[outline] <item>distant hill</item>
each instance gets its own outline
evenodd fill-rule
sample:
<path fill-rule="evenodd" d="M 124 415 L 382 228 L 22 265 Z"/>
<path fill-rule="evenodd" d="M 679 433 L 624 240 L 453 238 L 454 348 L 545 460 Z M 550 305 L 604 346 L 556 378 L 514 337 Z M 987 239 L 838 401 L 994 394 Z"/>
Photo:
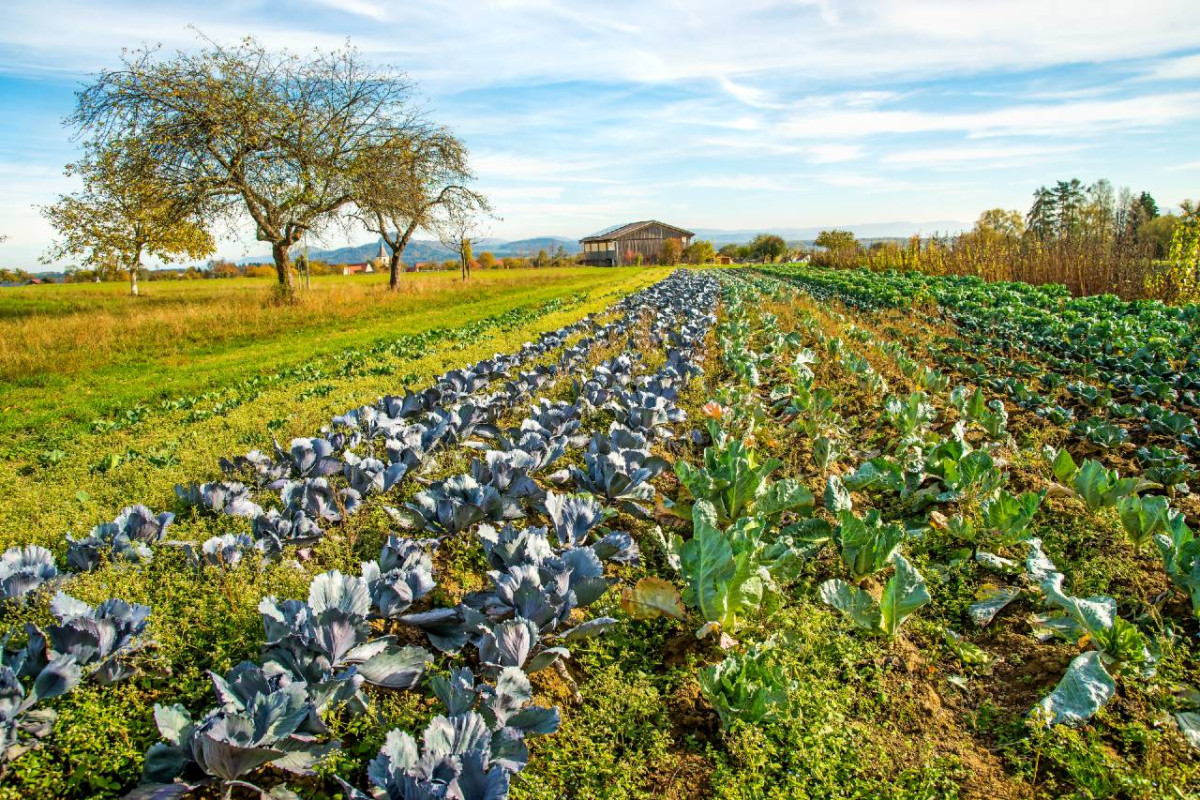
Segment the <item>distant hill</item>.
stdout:
<path fill-rule="evenodd" d="M 581 251 L 577 240 L 564 237 L 546 236 L 518 240 L 484 239 L 475 247 L 476 253 L 489 252 L 498 257 L 533 257 L 543 249 L 552 255 L 560 245 L 573 255 Z M 332 249 L 312 249 L 309 253 L 311 259 L 325 261 L 332 264 L 359 263 L 375 258 L 379 251 L 379 240 L 369 243 Z M 413 239 L 405 250 L 404 261 L 408 263 L 443 260 L 456 258 L 457 254 L 437 241 Z M 250 256 L 239 260 L 237 264 L 272 264 L 271 256 Z M 293 250 L 293 255 L 298 255 L 301 250 Z"/>
<path fill-rule="evenodd" d="M 481 245 L 475 249 L 481 252 L 487 250 L 498 256 L 536 256 L 539 251 L 544 249 L 551 255 L 561 246 L 565 248 L 569 254 L 573 255 L 582 251 L 577 240 L 564 237 L 547 236 L 518 240 L 508 241 L 490 246 Z"/>
<path fill-rule="evenodd" d="M 717 248 L 727 244 L 744 244 L 760 233 L 769 233 L 781 236 L 791 245 L 810 245 L 821 230 L 834 227 L 851 230 L 864 244 L 879 240 L 902 240 L 914 235 L 953 234 L 972 228 L 971 223 L 951 220 L 936 220 L 924 222 L 903 221 L 800 228 L 695 229 L 697 239 L 712 241 Z M 476 253 L 489 252 L 498 257 L 534 257 L 541 249 L 552 255 L 561 245 L 571 256 L 582 251 L 576 239 L 560 236 L 540 236 L 516 240 L 489 238 L 481 240 L 475 248 Z M 312 249 L 309 257 L 334 264 L 359 263 L 373 259 L 379 253 L 379 239 L 365 244 L 329 249 Z M 454 259 L 457 255 L 439 242 L 431 240 L 413 240 L 406 249 L 404 259 L 406 263 Z M 269 255 L 242 258 L 236 263 L 243 264 L 273 263 Z"/>
<path fill-rule="evenodd" d="M 310 249 L 309 254 L 310 258 L 327 262 L 332 264 L 359 263 L 374 259 L 379 253 L 379 240 L 369 243 L 332 249 Z M 410 262 L 444 260 L 456 257 L 454 253 L 436 241 L 412 240 L 405 251 L 405 261 Z M 238 260 L 237 264 L 269 264 L 274 263 L 270 255 L 246 257 Z M 297 247 L 293 252 L 293 258 L 304 251 Z"/>

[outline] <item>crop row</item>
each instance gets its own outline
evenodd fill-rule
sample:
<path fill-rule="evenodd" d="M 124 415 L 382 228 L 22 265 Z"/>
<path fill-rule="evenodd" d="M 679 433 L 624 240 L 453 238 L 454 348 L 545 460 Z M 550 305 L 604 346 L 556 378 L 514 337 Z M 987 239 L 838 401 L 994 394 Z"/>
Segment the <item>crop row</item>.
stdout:
<path fill-rule="evenodd" d="M 965 618 L 976 631 L 984 629 L 1018 598 L 1042 605 L 1033 631 L 1080 647 L 1061 679 L 1030 714 L 1050 724 L 1078 725 L 1088 720 L 1116 694 L 1118 682 L 1134 685 L 1154 677 L 1161 655 L 1161 630 L 1118 613 L 1118 602 L 1109 595 L 1076 596 L 1035 533 L 1047 497 L 1094 515 L 1116 508 L 1130 544 L 1138 550 L 1153 544 L 1171 581 L 1200 615 L 1200 545 L 1159 484 L 1122 476 L 1089 459 L 1079 466 L 1065 450 L 1048 453 L 1042 468 L 1050 474 L 1042 490 L 1019 489 L 1007 465 L 1017 453 L 1004 404 L 969 383 L 951 388 L 949 377 L 914 361 L 897 363 L 895 343 L 876 339 L 868 330 L 848 322 L 849 340 L 829 335 L 816 318 L 802 316 L 798 330 L 780 330 L 777 317 L 756 311 L 766 296 L 786 299 L 796 291 L 769 278 L 726 277 L 726 303 L 718 334 L 722 359 L 735 381 L 720 388 L 707 408 L 711 440 L 700 467 L 677 461 L 675 471 L 682 487 L 673 508 L 691 521 L 691 538 L 676 534 L 665 542 L 683 591 L 652 577 L 644 579 L 631 591 L 628 605 L 640 614 L 699 618 L 698 637 L 717 633 L 734 654 L 701 674 L 701 686 L 724 720 L 757 721 L 779 713 L 789 691 L 767 641 L 741 649 L 734 638 L 746 618 L 766 614 L 797 592 L 811 591 L 864 633 L 892 639 L 908 618 L 938 598 L 906 552 L 916 546 L 927 560 L 934 545 L 960 554 L 938 567 L 940 584 L 954 572 L 986 576 Z M 775 477 L 783 462 L 758 455 L 763 445 L 786 452 L 802 443 L 826 485 L 820 502 L 793 477 Z M 987 663 L 991 657 L 948 624 L 941 631 L 947 646 L 963 665 Z M 857 389 L 853 405 L 816 379 L 823 366 Z M 1175 718 L 1186 735 L 1197 736 L 1197 714 L 1181 708 Z M 899 395 L 872 360 L 910 385 L 926 388 Z M 842 572 L 830 575 L 823 551 L 837 552 Z M 854 446 L 868 439 L 882 443 L 882 452 Z M 849 409 L 857 416 L 853 425 L 839 412 Z"/>
<path fill-rule="evenodd" d="M 567 298 L 556 298 L 537 305 L 522 306 L 452 328 L 443 327 L 381 339 L 365 347 L 346 348 L 333 354 L 313 358 L 303 363 L 273 372 L 257 374 L 228 386 L 199 394 L 165 398 L 154 404 L 138 404 L 115 410 L 107 418 L 92 420 L 91 431 L 97 434 L 107 434 L 139 425 L 157 413 L 187 411 L 186 421 L 194 422 L 225 414 L 254 399 L 267 390 L 280 385 L 370 374 L 393 374 L 395 360 L 410 359 L 427 352 L 432 347 L 447 343 L 459 345 L 474 341 L 491 332 L 513 330 L 547 315 L 579 305 L 584 297 L 577 295 Z M 56 450 L 42 452 L 40 460 L 44 465 L 52 465 L 66 458 L 66 453 Z"/>
<path fill-rule="evenodd" d="M 1196 306 L 1174 307 L 1151 301 L 1126 302 L 1110 296 L 1071 298 L 1057 288 L 985 282 L 969 278 L 940 278 L 912 273 L 877 273 L 864 270 L 830 272 L 788 265 L 770 270 L 819 298 L 841 300 L 858 309 L 907 308 L 931 303 L 956 333 L 941 339 L 932 354 L 943 366 L 971 376 L 983 386 L 1060 425 L 1078 421 L 1076 431 L 1102 447 L 1127 442 L 1132 431 L 1120 425 L 1121 420 L 1139 421 L 1146 434 L 1193 451 L 1200 442 L 1194 414 L 1200 407 L 1200 310 Z M 1055 396 L 1065 396 L 1074 409 L 1056 401 Z"/>
<path fill-rule="evenodd" d="M 534 477 L 575 445 L 583 409 L 608 408 L 628 425 L 591 440 L 584 468 L 544 480 L 574 483 L 628 509 L 645 493 L 644 475 L 631 464 L 648 458 L 639 429 L 662 434 L 673 385 L 691 374 L 690 350 L 706 319 L 673 333 L 673 320 L 703 301 L 709 279 L 680 275 L 617 304 L 618 319 L 600 326 L 591 318 L 541 338 L 512 357 L 498 357 L 443 375 L 433 387 L 339 415 L 321 437 L 296 441 L 273 457 L 254 452 L 222 464 L 228 472 L 247 476 L 254 488 L 230 481 L 179 488 L 180 500 L 204 513 L 251 517 L 251 533 L 214 537 L 195 550 L 195 559 L 232 570 L 249 555 L 268 558 L 292 544 L 311 545 L 327 526 L 358 510 L 364 497 L 391 491 L 436 450 L 486 437 L 497 447 L 472 462 L 470 473 L 432 483 L 395 517 L 434 538 L 392 538 L 358 578 L 330 572 L 314 578 L 308 602 L 265 599 L 260 607 L 267 633 L 263 665 L 241 664 L 225 677 L 212 676 L 220 705 L 196 721 L 181 707 L 159 707 L 155 715 L 167 743 L 147 754 L 144 796 L 171 796 L 207 780 L 219 780 L 228 790 L 264 763 L 304 773 L 337 744 L 323 739 L 322 713 L 339 706 L 363 708 L 362 682 L 393 688 L 415 686 L 431 656 L 422 647 L 398 646 L 392 636 L 369 638 L 368 619 L 423 629 L 437 650 L 457 651 L 469 643 L 477 650 L 479 667 L 494 683 L 477 685 L 466 667 L 433 685 L 447 706 L 447 716 L 433 720 L 426 742 L 439 731 L 460 744 L 475 742 L 467 751 L 427 752 L 421 769 L 390 743 L 381 758 L 410 773 L 395 784 L 455 787 L 451 796 L 491 796 L 523 762 L 523 735 L 553 730 L 558 712 L 525 707 L 531 695 L 525 672 L 545 668 L 566 653 L 565 642 L 603 630 L 604 622 L 561 629 L 574 607 L 587 605 L 607 589 L 602 562 L 636 559 L 636 548 L 625 534 L 608 533 L 588 546 L 589 532 L 606 517 L 597 501 L 545 492 Z M 10 722 L 10 741 L 25 746 L 47 726 L 32 727 L 36 702 L 67 690 L 85 668 L 89 678 L 104 682 L 129 676 L 112 668 L 139 647 L 150 609 L 113 601 L 91 611 L 60 592 L 51 605 L 61 624 L 50 629 L 51 647 L 31 628 L 29 646 L 8 658 L 14 691 L 25 692 L 18 677 L 38 675 Z M 621 338 L 649 312 L 653 342 L 674 345 L 666 366 L 634 390 L 634 357 L 613 359 L 577 386 L 578 404 L 539 402 L 516 429 L 501 431 L 493 424 L 505 410 L 585 360 L 596 344 Z M 404 614 L 433 588 L 431 549 L 475 526 L 493 565 L 493 591 L 477 593 L 455 608 Z M 164 539 L 172 516 L 133 507 L 68 547 L 68 564 L 82 570 L 113 560 L 144 561 Z M 52 555 L 39 548 L 15 548 L 4 556 L 4 584 L 11 598 L 28 597 L 42 584 L 59 582 Z M 64 632 L 99 625 L 120 633 L 91 651 Z M 482 392 L 533 359 L 557 348 L 563 351 L 557 363 L 519 374 L 495 393 Z M 536 509 L 553 521 L 557 547 L 542 529 L 515 530 L 509 523 Z M 263 509 L 256 495 L 279 491 L 279 506 Z M 595 333 L 564 347 L 570 336 Z M 343 475 L 344 489 L 330 481 Z"/>

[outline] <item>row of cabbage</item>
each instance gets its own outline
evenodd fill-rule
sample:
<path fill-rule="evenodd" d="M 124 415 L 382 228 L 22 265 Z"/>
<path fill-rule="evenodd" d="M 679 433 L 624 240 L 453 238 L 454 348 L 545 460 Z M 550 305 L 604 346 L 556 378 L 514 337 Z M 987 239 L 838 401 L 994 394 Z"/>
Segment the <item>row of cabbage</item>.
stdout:
<path fill-rule="evenodd" d="M 1066 580 L 1031 531 L 1046 494 L 1070 497 L 1090 511 L 1116 506 L 1132 541 L 1140 547 L 1154 541 L 1171 578 L 1200 611 L 1200 548 L 1183 518 L 1164 496 L 1141 494 L 1161 488 L 1137 479 L 1123 478 L 1092 460 L 1077 467 L 1065 452 L 1048 454 L 1056 481 L 1044 492 L 1010 490 L 1003 451 L 1013 448 L 1004 406 L 972 386 L 942 387 L 941 405 L 958 418 L 937 426 L 939 413 L 924 390 L 896 396 L 863 352 L 888 360 L 894 349 L 844 318 L 850 341 L 828 335 L 811 315 L 795 331 L 781 332 L 774 317 L 752 310 L 763 293 L 786 297 L 790 290 L 769 279 L 730 278 L 726 287 L 726 317 L 719 328 L 722 358 L 737 382 L 719 390 L 709 409 L 712 441 L 699 468 L 677 463 L 676 470 L 694 517 L 693 540 L 669 542 L 686 587 L 679 597 L 647 578 L 634 591 L 646 594 L 645 605 L 676 615 L 693 606 L 713 629 L 735 634 L 740 618 L 782 601 L 801 564 L 826 547 L 836 548 L 847 573 L 816 586 L 817 595 L 866 633 L 889 637 L 931 598 L 924 578 L 903 553 L 936 525 L 945 528 L 982 569 L 996 574 L 985 595 L 968 610 L 972 625 L 987 626 L 1018 596 L 1038 597 L 1048 610 L 1036 618 L 1035 635 L 1084 644 L 1057 686 L 1032 712 L 1049 723 L 1076 725 L 1090 718 L 1115 694 L 1116 679 L 1141 680 L 1154 674 L 1157 649 L 1151 636 L 1117 613 L 1117 602 L 1108 596 L 1076 597 L 1065 592 Z M 724 719 L 758 720 L 776 714 L 787 693 L 787 681 L 776 667 L 771 642 L 759 644 L 705 671 L 701 685 Z M 887 453 L 862 458 L 829 389 L 816 384 L 814 366 L 825 358 L 856 382 L 863 402 L 879 409 L 892 434 Z M 822 515 L 814 510 L 815 498 L 790 478 L 772 479 L 781 462 L 758 457 L 753 443 L 778 425 L 809 440 L 814 468 L 827 476 Z M 947 646 L 965 664 L 981 662 L 987 654 L 949 627 L 943 633 Z M 916 385 L 929 385 L 933 371 L 914 363 L 902 371 Z M 1198 733 L 1196 714 L 1183 710 L 1176 718 L 1189 737 Z M 876 594 L 859 587 L 892 572 Z M 868 499 L 869 507 L 858 509 L 853 497 Z"/>
<path fill-rule="evenodd" d="M 344 447 L 345 437 L 295 439 L 289 452 L 276 446 L 277 464 L 259 452 L 222 464 L 229 471 L 249 463 L 297 480 L 276 482 L 283 497 L 283 514 L 274 509 L 265 511 L 250 498 L 250 490 L 242 483 L 222 482 L 176 489 L 182 501 L 211 512 L 252 517 L 252 533 L 213 537 L 196 550 L 190 543 L 171 542 L 165 537 L 175 515 L 169 512 L 155 514 L 141 504 L 124 509 L 114 521 L 96 526 L 86 537 L 77 540 L 68 534 L 67 563 L 72 570 L 89 571 L 107 562 L 143 562 L 153 557 L 151 546 L 162 543 L 187 547 L 198 561 L 235 566 L 248 548 L 268 557 L 280 554 L 287 543 L 311 544 L 322 536 L 321 524 L 337 521 L 357 507 L 362 495 L 354 488 L 341 491 L 339 508 L 334 508 L 334 495 L 324 476 L 344 467 L 333 455 L 336 442 Z M 10 702 L 3 724 L 5 761 L 13 759 L 51 729 L 54 711 L 34 705 L 68 691 L 85 676 L 104 684 L 130 676 L 129 668 L 116 668 L 144 646 L 143 636 L 151 609 L 113 599 L 92 609 L 60 591 L 51 602 L 51 610 L 60 623 L 44 632 L 31 626 L 26 647 L 14 650 L 5 647 L 3 657 L 7 670 L 0 672 Z M 68 575 L 59 573 L 52 552 L 40 546 L 13 547 L 0 558 L 0 592 L 6 601 L 22 601 L 46 585 L 59 586 Z M 475 376 L 507 365 L 493 358 L 470 370 L 447 373 L 422 395 L 427 398 L 465 396 L 465 382 L 479 383 Z M 546 336 L 505 362 L 513 366 L 552 349 L 573 332 L 567 329 Z M 548 372 L 543 370 L 519 377 L 523 383 L 509 383 L 510 393 L 544 381 Z M 451 430 L 448 422 L 424 440 L 431 448 Z M 366 407 L 350 413 L 352 417 L 380 418 L 376 408 Z M 395 405 L 396 398 L 383 398 L 379 411 Z M 347 473 L 355 461 L 354 453 L 346 452 Z M 33 678 L 28 690 L 19 679 Z"/>
<path fill-rule="evenodd" d="M 226 387 L 194 395 L 182 395 L 161 400 L 155 405 L 137 404 L 111 412 L 107 418 L 92 420 L 92 433 L 105 434 L 138 425 L 155 414 L 188 410 L 187 421 L 192 422 L 226 414 L 254 399 L 269 389 L 290 383 L 311 383 L 328 379 L 343 379 L 366 374 L 389 375 L 395 373 L 395 360 L 410 360 L 428 352 L 430 348 L 447 343 L 460 347 L 492 332 L 516 330 L 550 314 L 566 310 L 582 303 L 587 296 L 581 294 L 565 298 L 554 298 L 539 304 L 521 306 L 453 327 L 441 327 L 380 339 L 365 347 L 352 347 L 272 372 L 255 374 Z M 324 393 L 332 387 L 324 384 L 305 391 Z"/>
<path fill-rule="evenodd" d="M 503 434 L 491 425 L 503 409 L 585 359 L 592 345 L 622 335 L 644 310 L 678 300 L 692 288 L 676 277 L 618 305 L 623 316 L 570 347 L 562 346 L 571 335 L 597 327 L 592 318 L 544 337 L 512 357 L 498 357 L 444 376 L 427 391 L 384 400 L 336 418 L 321 438 L 294 441 L 289 452 L 276 447 L 276 460 L 257 452 L 222 464 L 228 471 L 249 474 L 257 490 L 280 491 L 283 510 L 263 510 L 245 484 L 226 482 L 179 488 L 180 499 L 211 513 L 252 517 L 252 534 L 230 534 L 204 543 L 195 557 L 232 568 L 249 552 L 268 557 L 292 543 L 309 544 L 321 535 L 321 527 L 354 512 L 366 494 L 387 492 L 434 449 L 489 434 L 505 446 L 472 463 L 472 475 L 441 482 L 419 494 L 410 514 L 422 527 L 450 536 L 484 515 L 502 518 L 517 511 L 534 474 L 566 449 L 562 408 L 542 402 L 519 429 Z M 308 602 L 265 600 L 261 609 L 268 635 L 264 666 L 241 665 L 225 678 L 213 676 L 221 706 L 195 725 L 180 708 L 160 709 L 159 722 L 170 745 L 154 750 L 147 759 L 147 777 L 160 783 L 168 774 L 191 770 L 230 782 L 263 763 L 271 762 L 304 771 L 327 751 L 315 743 L 321 712 L 348 701 L 360 703 L 362 681 L 397 688 L 414 684 L 429 656 L 420 648 L 398 647 L 387 637 L 367 641 L 367 617 L 394 618 L 433 588 L 428 550 L 435 542 L 392 538 L 359 579 L 332 573 L 315 578 Z M 48 727 L 49 713 L 32 708 L 37 701 L 67 691 L 86 665 L 92 678 L 105 682 L 128 676 L 113 666 L 123 664 L 144 630 L 150 609 L 112 601 L 92 610 L 60 593 L 51 604 L 62 625 L 49 630 L 51 645 L 33 629 L 26 649 L 6 654 L 8 688 L 15 696 L 6 725 L 12 756 Z M 150 545 L 164 542 L 171 514 L 154 515 L 143 507 L 132 507 L 82 540 L 69 542 L 68 562 L 85 570 L 107 560 L 141 561 L 152 556 Z M 57 577 L 52 555 L 37 547 L 7 552 L 0 568 L 7 597 L 24 597 Z M 558 366 L 540 367 L 506 383 L 502 391 L 477 397 L 491 382 L 556 347 L 564 350 Z M 586 535 L 588 526 L 560 521 L 580 516 L 580 502 L 558 504 L 559 537 L 570 523 L 578 535 Z M 608 558 L 629 557 L 618 536 L 597 551 Z M 87 628 L 92 648 L 68 641 L 68 632 Z M 356 455 L 351 448 L 386 451 L 389 461 Z M 507 676 L 505 702 L 523 685 L 515 675 Z M 328 478 L 341 470 L 349 486 L 335 491 Z M 174 782 L 153 791 L 177 792 L 194 784 Z M 545 725 L 545 716 L 531 711 L 531 726 Z M 18 678 L 36 676 L 28 692 Z"/>
<path fill-rule="evenodd" d="M 975 279 L 939 278 L 915 274 L 858 270 L 839 272 L 789 266 L 770 269 L 822 299 L 835 298 L 860 309 L 907 308 L 923 300 L 935 301 L 941 314 L 957 329 L 958 335 L 924 343 L 929 357 L 942 367 L 956 371 L 991 392 L 1058 425 L 1070 425 L 1077 436 L 1098 448 L 1108 449 L 1141 439 L 1138 459 L 1155 467 L 1167 463 L 1192 475 L 1185 453 L 1194 452 L 1200 441 L 1195 415 L 1200 408 L 1200 322 L 1195 306 L 1174 307 L 1148 301 L 1129 303 L 1110 297 L 1069 298 L 1059 287 L 1033 287 L 1022 284 L 985 283 Z"/>
<path fill-rule="evenodd" d="M 1122 477 L 1117 469 L 1107 469 L 1099 459 L 1085 459 L 1080 465 L 1065 448 L 1045 450 L 1044 454 L 1056 483 L 1047 491 L 1077 499 L 1091 513 L 1115 507 L 1132 544 L 1139 549 L 1154 545 L 1174 586 L 1190 595 L 1194 613 L 1200 617 L 1200 543 L 1196 543 L 1181 511 L 1171 506 L 1174 499 L 1191 493 L 1189 482 L 1199 475 L 1185 454 L 1151 444 L 1135 451 L 1141 470 L 1139 475 Z M 926 392 L 943 392 L 950 388 L 951 377 L 909 356 L 907 349 L 894 340 L 876 343 L 883 356 L 923 391 L 890 400 L 895 407 L 886 412 L 906 426 L 918 425 L 925 414 L 934 413 Z M 1008 414 L 1000 398 L 988 400 L 983 388 L 996 388 L 986 377 L 975 386 L 961 385 L 952 389 L 949 402 L 962 417 L 980 425 L 994 438 L 1007 426 Z M 1111 389 L 1100 392 L 1081 383 L 1068 384 L 1070 392 L 1096 407 L 1111 399 Z M 880 470 L 890 473 L 890 482 L 898 487 L 903 466 L 876 460 L 863 467 L 870 473 Z M 1028 407 L 1009 393 L 1007 399 L 1020 407 Z M 863 339 L 871 336 L 867 331 L 853 326 Z M 1151 432 L 1167 435 L 1169 431 L 1151 428 Z M 979 373 L 965 372 L 971 378 Z M 906 493 L 899 489 L 903 500 Z M 1095 449 L 1106 450 L 1098 444 Z"/>

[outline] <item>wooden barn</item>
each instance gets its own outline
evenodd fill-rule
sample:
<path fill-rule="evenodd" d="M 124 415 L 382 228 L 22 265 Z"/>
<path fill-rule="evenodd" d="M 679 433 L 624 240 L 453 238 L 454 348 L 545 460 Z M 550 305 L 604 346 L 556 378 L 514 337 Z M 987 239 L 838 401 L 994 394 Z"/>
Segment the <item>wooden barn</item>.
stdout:
<path fill-rule="evenodd" d="M 654 220 L 648 220 L 614 226 L 580 240 L 583 263 L 592 266 L 611 266 L 658 262 L 665 241 L 669 239 L 678 240 L 684 249 L 690 245 L 695 233 Z"/>

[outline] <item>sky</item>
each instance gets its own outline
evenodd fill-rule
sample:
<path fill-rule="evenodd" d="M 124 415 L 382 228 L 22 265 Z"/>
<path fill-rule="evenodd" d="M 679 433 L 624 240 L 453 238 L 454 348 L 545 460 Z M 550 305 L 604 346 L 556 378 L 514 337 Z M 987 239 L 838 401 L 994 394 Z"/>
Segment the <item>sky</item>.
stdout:
<path fill-rule="evenodd" d="M 496 208 L 490 234 L 508 240 L 541 235 L 581 236 L 618 222 L 655 217 L 687 228 L 786 229 L 907 221 L 918 230 L 974 220 L 987 207 L 1026 209 L 1037 186 L 1075 177 L 1150 191 L 1165 209 L 1200 195 L 1200 20 L 1194 0 L 994 0 L 985 4 L 951 0 L 777 2 L 773 0 L 492 0 L 207 0 L 203 3 L 151 0 L 39 0 L 0 3 L 0 237 L 0 266 L 36 267 L 53 234 L 36 209 L 74 186 L 61 170 L 79 151 L 61 121 L 73 108 L 74 92 L 98 70 L 116 66 L 122 49 L 157 43 L 169 50 L 196 48 L 198 32 L 223 43 L 250 34 L 269 45 L 301 52 L 352 43 L 373 61 L 397 66 L 415 80 L 431 118 L 452 128 L 468 144 L 479 183 Z M 241 231 L 221 240 L 220 255 L 233 258 L 267 252 Z M 329 246 L 370 240 L 369 234 L 328 233 Z"/>

